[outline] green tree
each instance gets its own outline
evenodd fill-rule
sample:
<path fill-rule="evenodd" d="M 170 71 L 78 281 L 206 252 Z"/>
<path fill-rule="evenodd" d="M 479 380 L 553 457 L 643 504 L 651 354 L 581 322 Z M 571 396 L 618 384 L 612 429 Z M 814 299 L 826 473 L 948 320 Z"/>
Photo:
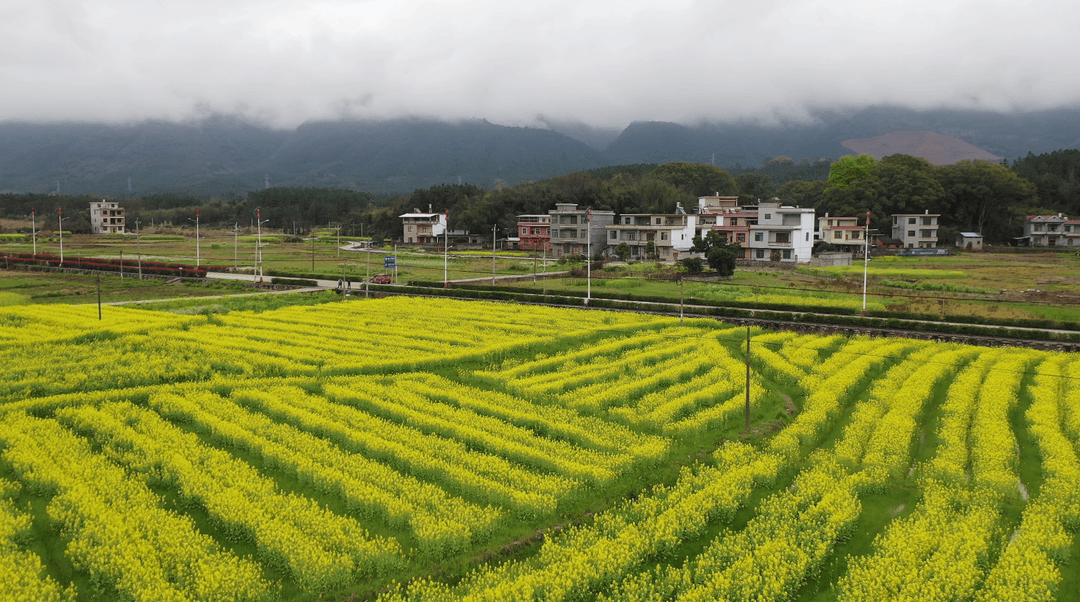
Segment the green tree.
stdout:
<path fill-rule="evenodd" d="M 654 177 L 666 181 L 695 198 L 719 193 L 721 195 L 738 195 L 738 185 L 733 177 L 727 171 L 710 164 L 677 162 L 672 162 L 660 166 L 653 173 Z"/>
<path fill-rule="evenodd" d="M 749 201 L 766 200 L 775 195 L 776 191 L 775 187 L 770 176 L 766 174 L 758 173 L 745 173 L 735 177 L 735 179 L 739 187 L 739 193 L 740 201 L 744 200 Z"/>
<path fill-rule="evenodd" d="M 1040 202 L 1034 185 L 1001 164 L 978 160 L 965 160 L 952 165 L 936 167 L 937 178 L 946 192 L 948 204 L 953 223 L 960 227 L 980 232 L 988 242 L 1007 243 L 1011 237 L 1020 235 L 1023 221 L 1011 209 L 1035 206 Z"/>
<path fill-rule="evenodd" d="M 710 268 L 717 272 L 722 276 L 731 276 L 735 270 L 737 259 L 741 254 L 741 246 L 737 243 L 727 243 L 726 238 L 719 231 L 709 230 L 705 236 L 694 236 L 691 251 L 703 253 Z"/>
<path fill-rule="evenodd" d="M 856 181 L 868 175 L 875 162 L 874 157 L 864 154 L 855 156 L 845 155 L 831 165 L 828 179 L 831 186 L 838 188 L 848 188 Z"/>
<path fill-rule="evenodd" d="M 694 257 L 681 259 L 679 262 L 686 270 L 690 274 L 700 274 L 703 269 L 703 263 L 702 259 Z"/>
<path fill-rule="evenodd" d="M 625 242 L 621 242 L 615 247 L 614 252 L 615 256 L 621 261 L 625 261 L 629 258 L 631 251 L 630 247 Z"/>
<path fill-rule="evenodd" d="M 733 275 L 737 263 L 738 251 L 741 247 L 736 243 L 718 246 L 714 246 L 707 255 L 706 260 L 710 267 L 720 275 L 726 277 Z"/>

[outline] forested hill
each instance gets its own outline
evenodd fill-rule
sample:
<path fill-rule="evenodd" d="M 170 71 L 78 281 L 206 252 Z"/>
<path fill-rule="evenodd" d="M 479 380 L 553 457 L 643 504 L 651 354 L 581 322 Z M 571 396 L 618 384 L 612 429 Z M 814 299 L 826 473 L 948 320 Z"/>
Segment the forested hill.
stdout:
<path fill-rule="evenodd" d="M 1061 149 L 1080 148 L 1080 108 L 1007 115 L 964 111 L 914 111 L 883 106 L 848 112 L 815 112 L 808 120 L 688 125 L 656 122 L 633 122 L 603 148 L 590 147 L 607 138 L 580 124 L 550 124 L 549 129 L 509 127 L 478 120 L 447 123 L 421 119 L 306 123 L 292 130 L 274 129 L 239 118 L 217 116 L 194 122 L 176 123 L 157 121 L 111 125 L 70 123 L 38 124 L 0 122 L 0 192 L 82 194 L 126 198 L 159 193 L 175 193 L 204 198 L 227 198 L 270 187 L 308 187 L 335 188 L 379 194 L 400 194 L 441 184 L 469 183 L 487 189 L 613 165 L 658 164 L 676 161 L 712 164 L 736 172 L 769 164 L 775 157 L 806 166 L 851 153 L 840 142 L 903 130 L 932 132 L 957 139 L 1011 161 L 1031 153 L 1039 154 Z"/>

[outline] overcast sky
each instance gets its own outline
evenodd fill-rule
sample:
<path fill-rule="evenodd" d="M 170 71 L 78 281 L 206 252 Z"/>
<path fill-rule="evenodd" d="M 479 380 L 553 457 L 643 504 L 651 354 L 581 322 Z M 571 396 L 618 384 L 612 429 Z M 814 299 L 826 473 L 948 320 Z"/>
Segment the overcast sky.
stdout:
<path fill-rule="evenodd" d="M 679 121 L 798 118 L 812 107 L 851 107 L 887 103 L 922 108 L 941 106 L 1028 110 L 1080 104 L 1080 44 L 1077 40 L 1080 6 L 1073 0 L 828 0 L 654 1 L 328 0 L 7 0 L 0 4 L 0 120 L 77 120 L 186 119 L 212 113 L 240 113 L 288 128 L 310 119 L 419 116 L 485 119 L 507 125 L 534 125 L 542 119 L 580 122 L 619 129 L 636 120 Z"/>

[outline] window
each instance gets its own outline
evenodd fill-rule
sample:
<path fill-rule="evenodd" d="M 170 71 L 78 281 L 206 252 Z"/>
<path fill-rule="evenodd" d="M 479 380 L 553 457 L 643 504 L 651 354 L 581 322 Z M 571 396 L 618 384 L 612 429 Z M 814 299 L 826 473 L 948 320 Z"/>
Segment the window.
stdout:
<path fill-rule="evenodd" d="M 851 239 L 855 240 L 859 240 L 860 236 L 860 232 L 857 230 L 851 232 Z"/>
<path fill-rule="evenodd" d="M 785 259 L 791 259 L 791 251 L 790 249 L 786 249 L 782 251 L 782 258 Z"/>
<path fill-rule="evenodd" d="M 920 237 L 923 238 L 933 238 L 935 235 L 935 231 L 933 230 L 928 229 L 924 229 L 920 231 Z"/>
<path fill-rule="evenodd" d="M 661 235 L 660 240 L 664 241 L 667 240 L 668 240 L 668 233 L 666 232 L 662 232 Z"/>
<path fill-rule="evenodd" d="M 805 235 L 805 242 L 809 242 L 809 233 L 808 231 Z"/>
<path fill-rule="evenodd" d="M 834 239 L 841 239 L 842 237 L 842 232 L 840 231 L 835 231 L 834 234 Z"/>
<path fill-rule="evenodd" d="M 627 231 L 629 232 L 625 232 L 625 240 L 633 241 L 636 240 L 636 233 L 631 231 Z"/>
<path fill-rule="evenodd" d="M 786 232 L 776 232 L 775 235 L 775 242 L 781 244 L 790 244 L 790 233 Z"/>
<path fill-rule="evenodd" d="M 655 219 L 655 225 L 661 225 L 662 221 L 662 219 L 658 217 L 656 218 Z"/>
<path fill-rule="evenodd" d="M 410 225 L 406 227 L 408 232 L 413 232 L 413 227 L 414 226 Z"/>
<path fill-rule="evenodd" d="M 582 239 L 588 238 L 589 234 L 588 235 L 588 230 L 581 230 L 580 233 L 579 238 L 584 238 Z"/>
<path fill-rule="evenodd" d="M 763 241 L 763 233 L 761 232 L 756 232 L 754 235 L 754 241 L 759 242 Z"/>
<path fill-rule="evenodd" d="M 922 220 L 922 225 L 926 226 L 933 225 L 933 218 L 931 217 L 923 217 Z"/>
<path fill-rule="evenodd" d="M 771 214 L 766 213 L 764 217 L 764 219 L 769 220 L 771 219 Z"/>
<path fill-rule="evenodd" d="M 915 231 L 913 230 L 909 230 L 907 233 L 907 237 L 910 238 L 914 238 L 915 236 Z"/>
<path fill-rule="evenodd" d="M 738 218 L 732 218 L 731 220 L 731 224 L 729 225 L 736 226 L 738 225 Z"/>
<path fill-rule="evenodd" d="M 740 233 L 736 235 L 736 241 L 742 243 L 740 242 L 745 242 L 745 237 L 747 236 L 743 233 Z M 757 235 L 760 236 L 760 233 Z"/>
<path fill-rule="evenodd" d="M 908 219 L 908 224 L 911 225 L 915 225 L 917 222 L 916 218 L 914 217 L 912 217 Z"/>
<path fill-rule="evenodd" d="M 617 240 L 618 232 L 615 230 L 611 230 L 609 233 L 609 238 L 612 240 Z"/>
<path fill-rule="evenodd" d="M 624 224 L 626 225 L 630 225 L 631 223 L 631 218 L 629 217 L 624 217 Z"/>
<path fill-rule="evenodd" d="M 756 249 L 756 258 L 759 259 L 764 259 L 764 249 Z"/>
<path fill-rule="evenodd" d="M 550 238 L 555 239 L 559 238 L 560 234 L 558 229 L 553 229 L 551 230 L 550 231 Z"/>

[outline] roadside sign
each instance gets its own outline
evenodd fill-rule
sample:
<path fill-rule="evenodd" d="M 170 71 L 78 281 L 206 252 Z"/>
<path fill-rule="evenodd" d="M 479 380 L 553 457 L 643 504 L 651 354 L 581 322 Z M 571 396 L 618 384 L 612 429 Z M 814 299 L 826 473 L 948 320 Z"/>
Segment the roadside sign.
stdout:
<path fill-rule="evenodd" d="M 384 269 L 396 269 L 396 256 L 391 256 L 387 255 L 389 256 L 384 256 Z"/>

